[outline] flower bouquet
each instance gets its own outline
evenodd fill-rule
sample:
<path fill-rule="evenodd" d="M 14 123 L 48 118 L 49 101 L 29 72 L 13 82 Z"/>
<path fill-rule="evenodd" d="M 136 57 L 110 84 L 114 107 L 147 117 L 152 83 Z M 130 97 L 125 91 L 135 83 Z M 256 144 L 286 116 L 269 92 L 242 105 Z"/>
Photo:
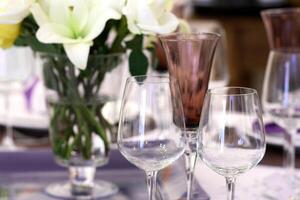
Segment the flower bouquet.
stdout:
<path fill-rule="evenodd" d="M 50 136 L 55 159 L 61 164 L 69 167 L 71 184 L 66 187 L 72 192 L 66 192 L 63 187 L 52 186 L 47 192 L 60 196 L 104 196 L 110 193 L 108 188 L 96 194 L 93 180 L 95 168 L 107 162 L 107 156 L 109 148 L 109 134 L 110 124 L 103 116 L 101 110 L 107 98 L 100 95 L 100 88 L 106 74 L 121 65 L 128 59 L 129 71 L 132 75 L 141 75 L 146 73 L 149 62 L 144 50 L 154 51 L 153 38 L 156 34 L 166 34 L 176 30 L 180 20 L 171 12 L 173 0 L 20 0 L 3 0 L 0 4 L 0 47 L 7 48 L 13 45 L 18 46 L 28 46 L 36 53 L 39 63 L 43 68 L 44 82 L 47 89 L 46 96 L 50 112 Z"/>

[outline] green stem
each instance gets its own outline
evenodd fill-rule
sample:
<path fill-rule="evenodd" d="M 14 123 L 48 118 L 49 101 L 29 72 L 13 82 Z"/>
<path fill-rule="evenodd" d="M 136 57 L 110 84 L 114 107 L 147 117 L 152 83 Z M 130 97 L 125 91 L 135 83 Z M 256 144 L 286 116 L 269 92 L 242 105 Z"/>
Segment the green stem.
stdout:
<path fill-rule="evenodd" d="M 57 91 L 60 99 L 57 99 L 61 102 L 52 102 L 53 114 L 51 121 L 52 137 L 54 143 L 53 148 L 54 152 L 63 159 L 69 160 L 73 151 L 77 150 L 81 152 L 84 159 L 90 159 L 92 155 L 92 134 L 95 133 L 103 140 L 105 148 L 105 152 L 108 153 L 109 147 L 108 139 L 105 131 L 106 123 L 103 123 L 104 119 L 101 115 L 101 111 L 98 111 L 101 102 L 95 102 L 98 104 L 93 106 L 93 98 L 97 98 L 99 89 L 107 71 L 114 67 L 115 62 L 107 67 L 107 62 L 102 63 L 100 67 L 98 62 L 92 63 L 94 67 L 81 71 L 79 75 L 76 75 L 74 66 L 70 65 L 69 61 L 63 57 L 54 58 L 50 56 L 47 65 L 52 71 L 52 77 L 57 82 L 55 88 L 50 88 Z M 99 73 L 96 79 L 92 79 L 96 72 Z M 78 127 L 78 131 L 74 131 L 74 127 Z M 88 80 L 85 83 L 84 80 Z"/>
<path fill-rule="evenodd" d="M 129 32 L 128 28 L 127 27 L 127 21 L 125 17 L 123 17 L 120 21 L 119 28 L 118 26 L 117 32 L 117 36 L 114 41 L 112 45 L 111 50 L 112 53 L 119 52 L 123 52 L 124 50 L 122 46 L 122 43 L 124 39 L 127 35 Z"/>
<path fill-rule="evenodd" d="M 79 108 L 78 109 L 76 105 L 74 105 L 73 108 L 76 114 L 78 125 L 79 131 L 78 135 L 79 133 L 81 136 L 81 140 L 81 144 L 85 144 L 86 145 L 81 145 L 81 152 L 83 153 L 83 157 L 87 160 L 91 158 L 91 151 L 92 147 L 91 140 L 91 132 L 89 129 L 88 123 L 86 122 L 85 122 L 84 118 L 82 118 L 81 112 Z M 85 138 L 82 137 L 84 134 Z M 82 141 L 84 139 L 86 140 Z"/>
<path fill-rule="evenodd" d="M 90 124 L 98 135 L 102 138 L 105 145 L 106 152 L 108 152 L 109 148 L 109 145 L 107 137 L 105 132 L 104 129 L 100 123 L 95 120 L 94 116 L 90 115 L 92 114 L 84 107 L 82 106 L 78 107 L 80 108 L 81 112 L 86 119 Z"/>

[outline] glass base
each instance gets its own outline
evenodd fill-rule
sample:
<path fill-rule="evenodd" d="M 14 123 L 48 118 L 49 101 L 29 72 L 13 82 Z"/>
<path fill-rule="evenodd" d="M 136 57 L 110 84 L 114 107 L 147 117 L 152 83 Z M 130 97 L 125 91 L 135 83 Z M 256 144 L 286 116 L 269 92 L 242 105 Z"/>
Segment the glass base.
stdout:
<path fill-rule="evenodd" d="M 8 137 L 4 137 L 1 144 L 0 145 L 0 152 L 5 151 L 20 151 L 25 149 L 25 148 L 17 146 L 16 145 L 13 140 L 12 138 Z"/>
<path fill-rule="evenodd" d="M 68 183 L 54 183 L 49 185 L 45 190 L 46 194 L 56 198 L 67 199 L 75 199 L 73 198 L 80 199 L 95 199 L 107 197 L 115 194 L 119 191 L 118 186 L 112 183 L 100 180 L 95 182 L 95 185 L 93 189 L 93 193 L 92 196 L 73 196 L 71 193 L 71 185 Z"/>

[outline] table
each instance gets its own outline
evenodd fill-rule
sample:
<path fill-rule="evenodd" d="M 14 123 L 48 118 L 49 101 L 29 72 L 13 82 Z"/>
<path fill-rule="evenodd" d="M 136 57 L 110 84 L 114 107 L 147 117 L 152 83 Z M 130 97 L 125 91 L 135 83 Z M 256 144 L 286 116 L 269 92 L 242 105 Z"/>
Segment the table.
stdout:
<path fill-rule="evenodd" d="M 65 181 L 68 179 L 68 174 L 65 168 L 60 167 L 54 162 L 52 152 L 48 149 L 38 149 L 34 150 L 30 150 L 17 152 L 0 152 L 0 199 L 23 200 L 51 200 L 55 199 L 44 192 L 44 188 L 51 183 Z M 118 194 L 107 198 L 104 200 L 140 200 L 147 199 L 147 193 L 145 179 L 145 173 L 132 165 L 115 149 L 110 151 L 110 160 L 109 164 L 102 167 L 97 170 L 96 180 L 105 180 L 110 181 L 118 185 L 120 190 Z M 159 173 L 159 195 L 165 200 L 181 200 L 185 196 L 186 188 L 184 163 L 183 159 L 180 159 L 172 165 Z M 199 184 L 195 181 L 195 190 L 204 197 L 202 200 L 209 200 L 208 196 L 202 189 Z"/>
<path fill-rule="evenodd" d="M 64 168 L 60 167 L 54 162 L 52 153 L 49 148 L 38 148 L 20 152 L 0 152 L 0 182 L 4 180 L 2 174 L 15 174 L 14 180 L 29 180 L 34 177 L 42 182 L 39 187 L 29 185 L 28 191 L 36 190 L 41 191 L 50 181 L 43 182 L 43 179 L 49 179 L 48 175 L 54 179 L 50 180 L 67 180 L 67 173 Z M 269 183 L 273 181 L 265 181 L 271 174 L 281 174 L 285 171 L 280 167 L 282 164 L 282 148 L 278 146 L 267 145 L 267 150 L 265 156 L 260 165 L 239 177 L 236 188 L 237 200 L 257 199 L 265 200 L 276 199 L 280 200 L 284 199 L 288 199 L 287 195 L 292 192 L 288 188 L 279 192 L 272 190 L 268 190 L 266 183 Z M 220 176 L 208 168 L 198 159 L 197 167 L 195 173 L 197 181 L 209 195 L 211 200 L 225 199 L 226 190 L 224 178 Z M 134 166 L 127 162 L 123 162 L 121 165 L 117 163 L 124 159 L 117 150 L 111 152 L 111 157 L 109 165 L 104 166 L 98 170 L 98 177 L 101 178 L 104 172 L 110 174 L 112 173 L 112 167 L 118 171 L 122 171 L 118 175 L 121 177 L 134 167 Z M 136 173 L 139 182 L 142 190 L 146 189 L 146 185 L 144 183 L 144 174 L 139 169 L 129 173 Z M 179 181 L 174 181 L 180 183 L 179 188 L 185 188 L 184 181 L 185 177 L 183 173 L 179 176 Z M 122 192 L 117 198 L 126 199 Z M 46 198 L 36 195 L 37 199 L 48 200 Z M 1 192 L 6 192 L 7 190 L 0 190 L 0 200 L 1 198 Z M 121 181 L 118 184 L 122 186 L 125 183 Z M 133 181 L 131 185 L 135 188 L 136 186 Z M 12 198 L 10 199 L 18 200 L 23 198 Z M 31 195 L 29 199 L 35 200 Z M 135 200 L 134 196 L 129 198 L 130 199 Z M 297 159 L 298 164 L 300 164 L 300 159 Z M 28 195 L 27 193 L 21 193 L 23 194 Z M 278 182 L 280 180 L 274 180 Z M 282 196 L 277 196 L 281 194 Z"/>
<path fill-rule="evenodd" d="M 292 196 L 293 192 L 288 186 L 288 185 L 282 182 L 281 176 L 284 172 L 283 168 L 263 165 L 260 165 L 255 168 L 244 174 L 238 176 L 236 186 L 236 200 L 288 200 Z M 226 192 L 225 179 L 208 168 L 202 163 L 198 161 L 196 169 L 196 177 L 199 182 L 203 188 L 209 195 L 212 200 L 217 200 L 226 199 Z M 271 188 L 271 184 L 276 184 L 275 187 Z M 300 174 L 299 170 L 296 174 Z"/>
<path fill-rule="evenodd" d="M 285 200 L 292 199 L 295 192 L 288 184 L 283 178 L 285 175 L 286 170 L 282 167 L 283 157 L 283 148 L 279 146 L 267 145 L 266 153 L 263 159 L 258 166 L 243 174 L 237 177 L 236 190 L 236 200 Z M 226 199 L 226 188 L 225 181 L 224 177 L 220 176 L 210 169 L 200 161 L 198 161 L 195 172 L 198 182 L 209 195 L 211 200 L 215 200 Z M 297 166 L 299 169 L 300 163 L 300 159 L 299 154 L 297 159 L 296 160 Z M 300 170 L 298 169 L 296 171 L 297 176 L 300 177 Z M 297 153 L 298 155 L 300 149 L 297 149 Z M 300 193 L 297 191 L 297 197 Z M 300 190 L 296 188 L 295 188 L 295 190 Z"/>

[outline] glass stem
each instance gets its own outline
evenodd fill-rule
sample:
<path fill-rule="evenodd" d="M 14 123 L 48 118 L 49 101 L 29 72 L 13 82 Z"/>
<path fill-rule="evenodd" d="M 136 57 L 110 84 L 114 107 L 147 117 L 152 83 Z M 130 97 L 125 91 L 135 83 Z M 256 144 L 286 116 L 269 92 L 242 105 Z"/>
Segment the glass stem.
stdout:
<path fill-rule="evenodd" d="M 146 172 L 147 180 L 148 192 L 149 200 L 155 200 L 156 185 L 157 181 L 157 171 L 149 171 L 151 172 Z"/>
<path fill-rule="evenodd" d="M 6 115 L 6 128 L 4 136 L 2 142 L 3 140 L 2 144 L 4 147 L 8 147 L 9 148 L 14 146 L 13 137 L 13 132 L 11 120 L 10 104 L 9 100 L 10 92 L 6 92 L 4 95 L 4 104 L 6 111 L 5 109 Z"/>
<path fill-rule="evenodd" d="M 187 179 L 187 200 L 190 200 L 192 195 L 193 180 L 194 176 L 194 171 L 196 163 L 197 157 L 197 131 L 195 130 L 191 131 L 187 131 L 188 139 L 188 146 L 185 152 L 186 169 Z"/>
<path fill-rule="evenodd" d="M 93 192 L 94 184 L 95 171 L 96 171 L 95 167 L 91 166 L 70 166 L 69 169 L 69 175 L 71 186 L 71 192 L 74 197 L 91 197 Z"/>
<path fill-rule="evenodd" d="M 284 165 L 288 170 L 292 178 L 294 176 L 295 168 L 295 146 L 294 142 L 295 138 L 295 134 L 297 134 L 297 129 L 295 130 L 291 130 L 290 134 L 286 133 L 285 134 L 285 140 L 286 142 L 284 146 L 285 150 L 284 161 Z"/>
<path fill-rule="evenodd" d="M 192 186 L 194 175 L 194 173 L 195 165 L 197 157 L 197 153 L 195 152 L 190 152 L 186 151 L 185 154 L 186 166 L 187 184 L 187 200 L 191 200 Z"/>
<path fill-rule="evenodd" d="M 227 200 L 234 200 L 234 196 L 235 182 L 235 177 L 226 177 L 227 194 Z"/>

